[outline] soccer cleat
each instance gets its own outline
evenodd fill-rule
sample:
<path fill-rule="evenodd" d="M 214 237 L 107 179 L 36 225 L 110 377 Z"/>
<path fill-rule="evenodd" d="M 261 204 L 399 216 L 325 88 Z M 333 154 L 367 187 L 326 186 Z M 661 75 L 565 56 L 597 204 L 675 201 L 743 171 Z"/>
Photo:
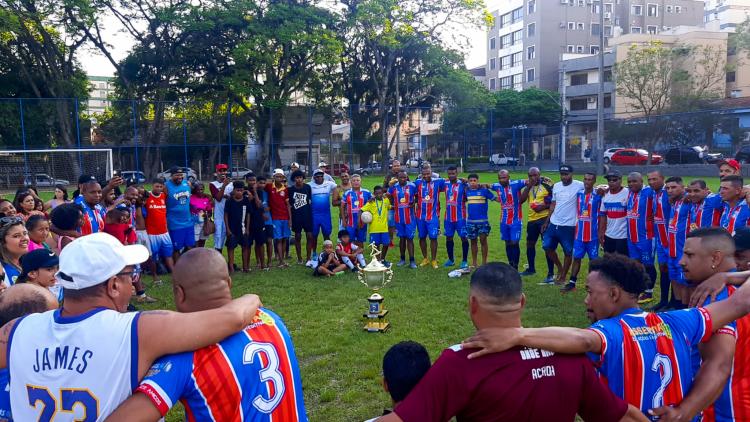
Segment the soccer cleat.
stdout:
<path fill-rule="evenodd" d="M 383 262 L 382 260 L 382 264 L 386 267 L 390 267 L 393 265 L 388 261 L 384 260 Z"/>
<path fill-rule="evenodd" d="M 397 267 L 401 267 L 406 265 L 406 264 L 405 260 L 400 260 L 396 265 Z"/>
<path fill-rule="evenodd" d="M 439 267 L 438 262 L 436 260 L 432 260 L 434 261 L 431 261 L 431 266 L 432 264 L 433 269 L 438 269 Z"/>
<path fill-rule="evenodd" d="M 572 282 L 569 282 L 560 288 L 560 292 L 564 294 L 564 293 L 568 293 L 573 291 L 576 290 L 576 283 Z"/>
<path fill-rule="evenodd" d="M 136 302 L 141 304 L 146 303 L 156 303 L 158 299 L 156 299 L 144 294 L 140 296 L 136 296 L 135 300 Z"/>
<path fill-rule="evenodd" d="M 538 283 L 538 285 L 543 286 L 551 286 L 555 285 L 555 281 L 554 278 L 550 278 L 548 277 L 543 281 Z"/>
<path fill-rule="evenodd" d="M 462 261 L 460 265 L 460 269 L 468 269 L 468 262 L 466 261 Z"/>
<path fill-rule="evenodd" d="M 443 265 L 445 267 L 453 267 L 455 264 L 453 260 L 447 259 Z"/>
<path fill-rule="evenodd" d="M 422 267 L 426 266 L 430 264 L 430 262 L 428 258 L 424 258 L 420 263 L 419 266 Z"/>
<path fill-rule="evenodd" d="M 649 292 L 644 292 L 642 293 L 641 293 L 638 299 L 638 304 L 643 304 L 651 302 L 653 299 L 653 293 Z"/>
<path fill-rule="evenodd" d="M 535 271 L 531 271 L 527 269 L 527 270 L 524 271 L 520 273 L 520 276 L 524 277 L 529 276 L 536 274 Z"/>
<path fill-rule="evenodd" d="M 308 260 L 305 265 L 305 266 L 310 268 L 314 268 L 314 262 L 312 260 Z"/>
<path fill-rule="evenodd" d="M 555 283 L 555 279 L 554 274 L 550 274 L 544 279 L 545 283 L 550 283 L 554 284 Z"/>
<path fill-rule="evenodd" d="M 416 269 L 418 268 L 416 263 L 415 262 L 411 262 L 410 264 L 410 268 L 412 269 Z"/>

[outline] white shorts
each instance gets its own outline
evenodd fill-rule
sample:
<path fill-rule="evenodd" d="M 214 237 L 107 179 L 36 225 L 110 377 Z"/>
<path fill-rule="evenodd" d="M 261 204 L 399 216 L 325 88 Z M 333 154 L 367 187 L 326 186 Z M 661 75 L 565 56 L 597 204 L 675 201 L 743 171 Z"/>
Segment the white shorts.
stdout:
<path fill-rule="evenodd" d="M 194 224 L 194 233 L 196 242 L 200 240 L 205 240 L 209 238 L 209 236 L 205 236 L 203 233 L 203 229 L 204 223 L 200 222 L 202 223 L 198 223 Z"/>
<path fill-rule="evenodd" d="M 136 232 L 137 238 L 137 242 L 135 243 L 145 246 L 148 250 L 150 254 L 152 253 L 150 240 L 146 230 L 137 230 Z"/>

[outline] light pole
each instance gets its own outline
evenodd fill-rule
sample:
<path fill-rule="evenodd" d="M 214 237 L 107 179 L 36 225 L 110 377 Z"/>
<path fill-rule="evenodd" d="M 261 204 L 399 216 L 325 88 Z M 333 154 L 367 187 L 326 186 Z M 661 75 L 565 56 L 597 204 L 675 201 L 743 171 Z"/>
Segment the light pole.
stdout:
<path fill-rule="evenodd" d="M 602 157 L 604 134 L 604 47 L 604 5 L 602 1 L 599 1 L 600 8 L 599 12 L 600 31 L 599 35 L 598 68 L 598 83 L 597 112 L 597 138 L 593 152 L 596 159 L 596 170 L 598 174 L 604 174 L 603 165 L 603 155 Z"/>

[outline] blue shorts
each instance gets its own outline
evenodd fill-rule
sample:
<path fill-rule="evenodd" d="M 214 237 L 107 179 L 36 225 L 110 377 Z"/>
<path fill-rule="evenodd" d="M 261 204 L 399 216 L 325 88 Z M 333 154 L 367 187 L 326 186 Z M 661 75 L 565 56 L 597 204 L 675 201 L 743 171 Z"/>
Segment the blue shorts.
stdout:
<path fill-rule="evenodd" d="M 416 222 L 412 220 L 412 223 L 408 224 L 399 222 L 395 223 L 395 225 L 397 232 L 397 236 L 400 238 L 413 239 L 415 234 L 416 226 Z"/>
<path fill-rule="evenodd" d="M 164 258 L 172 258 L 174 249 L 172 241 L 169 233 L 165 233 L 160 235 L 148 235 L 149 240 L 151 248 L 151 253 L 157 260 L 159 257 Z"/>
<path fill-rule="evenodd" d="M 655 239 L 644 239 L 636 243 L 632 242 L 628 239 L 628 245 L 629 257 L 640 262 L 644 265 L 648 265 L 649 266 L 654 264 L 654 249 Z"/>
<path fill-rule="evenodd" d="M 195 238 L 194 227 L 190 227 L 182 228 L 171 230 L 169 230 L 169 233 L 174 249 L 178 251 L 186 247 L 194 247 L 196 243 Z"/>
<path fill-rule="evenodd" d="M 371 243 L 375 243 L 377 245 L 389 245 L 391 240 L 388 232 L 384 232 L 386 233 L 370 233 L 370 241 Z"/>
<path fill-rule="evenodd" d="M 680 255 L 679 257 L 673 258 L 670 257 L 668 263 L 669 277 L 671 281 L 676 282 L 683 285 L 690 285 L 685 278 L 684 274 L 681 267 L 679 264 L 681 257 Z"/>
<path fill-rule="evenodd" d="M 346 229 L 349 234 L 351 242 L 359 242 L 363 243 L 366 242 L 367 236 L 367 225 L 360 229 L 355 227 L 348 227 L 347 225 Z"/>
<path fill-rule="evenodd" d="M 658 261 L 660 265 L 669 265 L 669 259 L 668 248 L 661 245 L 660 241 L 657 239 L 655 239 L 655 244 L 656 254 Z"/>
<path fill-rule="evenodd" d="M 521 237 L 522 225 L 521 221 L 510 225 L 502 223 L 500 225 L 501 240 L 508 242 L 519 242 Z"/>
<path fill-rule="evenodd" d="M 313 222 L 312 233 L 313 237 L 317 238 L 322 231 L 324 238 L 329 238 L 331 234 L 332 230 L 332 222 L 330 214 L 327 216 L 323 215 L 319 217 L 315 215 L 313 217 Z"/>
<path fill-rule="evenodd" d="M 458 220 L 460 221 L 452 222 L 448 221 L 444 221 L 444 231 L 445 237 L 452 238 L 457 231 L 459 237 L 463 239 L 467 237 L 466 228 L 466 220 Z"/>
<path fill-rule="evenodd" d="M 581 259 L 587 254 L 590 260 L 598 258 L 599 254 L 599 243 L 598 239 L 594 239 L 586 242 L 577 239 L 574 240 L 573 253 L 573 259 Z"/>
<path fill-rule="evenodd" d="M 396 226 L 395 217 L 395 213 L 393 209 L 392 209 L 388 211 L 388 227 L 391 228 L 395 227 Z"/>
<path fill-rule="evenodd" d="M 465 227 L 466 233 L 466 237 L 471 240 L 475 240 L 481 235 L 489 235 L 491 228 L 489 222 L 481 222 L 475 223 L 467 222 Z"/>
<path fill-rule="evenodd" d="M 575 235 L 575 226 L 558 226 L 553 224 L 549 224 L 546 229 L 543 235 L 543 243 L 542 245 L 544 250 L 555 250 L 559 244 L 562 249 L 564 254 L 568 256 L 572 255 Z"/>
<path fill-rule="evenodd" d="M 439 231 L 440 224 L 439 219 L 435 218 L 429 221 L 421 220 L 417 220 L 417 226 L 419 234 L 419 239 L 424 239 L 428 237 L 428 235 L 430 239 L 437 239 L 439 235 L 440 229 Z"/>
<path fill-rule="evenodd" d="M 289 225 L 289 220 L 272 220 L 273 230 L 273 237 L 275 240 L 286 239 L 291 237 L 291 231 Z"/>

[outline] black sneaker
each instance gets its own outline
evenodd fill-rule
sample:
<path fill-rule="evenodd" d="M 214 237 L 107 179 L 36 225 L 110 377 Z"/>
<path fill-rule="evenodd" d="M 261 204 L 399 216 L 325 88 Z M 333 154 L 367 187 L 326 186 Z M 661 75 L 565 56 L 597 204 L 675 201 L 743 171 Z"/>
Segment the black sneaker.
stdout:
<path fill-rule="evenodd" d="M 576 283 L 570 282 L 569 282 L 560 288 L 560 292 L 564 294 L 564 293 L 568 293 L 573 291 L 576 290 Z"/>
<path fill-rule="evenodd" d="M 529 276 L 536 274 L 535 271 L 532 271 L 527 269 L 527 270 L 524 271 L 520 273 L 520 276 L 524 277 Z"/>

